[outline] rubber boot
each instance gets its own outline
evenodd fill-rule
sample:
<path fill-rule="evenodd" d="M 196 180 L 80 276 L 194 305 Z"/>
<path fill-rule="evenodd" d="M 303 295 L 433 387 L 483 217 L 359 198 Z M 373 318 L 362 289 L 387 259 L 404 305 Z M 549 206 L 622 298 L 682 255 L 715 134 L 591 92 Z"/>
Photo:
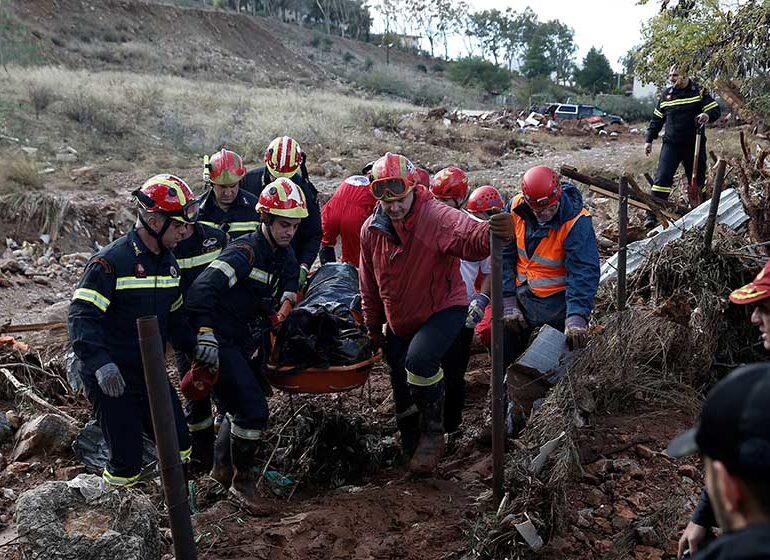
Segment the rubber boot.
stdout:
<path fill-rule="evenodd" d="M 213 466 L 213 457 L 215 437 L 215 433 L 213 425 L 204 429 L 191 432 L 192 451 L 189 466 L 192 474 L 203 474 L 212 470 Z"/>
<path fill-rule="evenodd" d="M 649 230 L 655 227 L 658 223 L 657 218 L 654 213 L 648 210 L 645 215 L 644 228 Z"/>
<path fill-rule="evenodd" d="M 424 404 L 421 411 L 420 424 L 420 436 L 418 445 L 409 463 L 408 469 L 415 474 L 433 474 L 437 468 L 445 449 L 443 413 L 444 407 L 444 400 L 443 396 L 436 401 Z"/>
<path fill-rule="evenodd" d="M 238 437 L 231 437 L 231 451 L 235 472 L 230 489 L 230 494 L 254 516 L 266 516 L 274 512 L 271 505 L 265 502 L 258 495 L 254 470 L 255 456 L 261 442 L 256 440 L 248 440 Z"/>
<path fill-rule="evenodd" d="M 420 433 L 420 414 L 416 407 L 412 406 L 410 409 L 396 416 L 396 423 L 400 433 L 402 456 L 405 463 L 409 461 L 413 455 L 417 447 Z"/>
<path fill-rule="evenodd" d="M 213 466 L 209 476 L 226 489 L 230 488 L 234 473 L 231 456 L 230 429 L 230 421 L 225 417 L 218 431 L 214 445 L 213 462 Z"/>

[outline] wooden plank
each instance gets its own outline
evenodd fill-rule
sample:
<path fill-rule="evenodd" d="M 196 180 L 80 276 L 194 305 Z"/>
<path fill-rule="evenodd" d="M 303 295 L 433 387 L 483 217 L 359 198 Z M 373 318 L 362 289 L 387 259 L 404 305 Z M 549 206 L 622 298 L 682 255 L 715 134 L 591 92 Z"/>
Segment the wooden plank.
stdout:
<path fill-rule="evenodd" d="M 589 185 L 589 190 L 615 200 L 619 200 L 619 196 L 616 192 L 609 191 L 593 185 Z M 650 207 L 646 204 L 635 199 L 629 198 L 628 203 L 630 205 L 643 210 L 650 210 Z M 673 219 L 679 219 L 677 215 L 667 211 L 664 211 L 664 215 Z"/>
<path fill-rule="evenodd" d="M 55 322 L 40 323 L 24 324 L 20 324 L 14 325 L 10 324 L 0 325 L 0 334 L 14 333 L 49 330 L 65 329 L 68 325 L 64 322 L 60 322 Z"/>

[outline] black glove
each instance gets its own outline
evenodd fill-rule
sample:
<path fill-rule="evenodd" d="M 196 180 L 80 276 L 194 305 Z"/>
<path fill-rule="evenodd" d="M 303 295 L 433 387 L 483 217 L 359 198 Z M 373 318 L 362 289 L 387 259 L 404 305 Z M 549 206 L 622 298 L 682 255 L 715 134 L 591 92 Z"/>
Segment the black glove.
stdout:
<path fill-rule="evenodd" d="M 319 252 L 319 259 L 321 265 L 332 262 L 336 262 L 336 255 L 335 250 L 333 246 L 322 246 Z"/>

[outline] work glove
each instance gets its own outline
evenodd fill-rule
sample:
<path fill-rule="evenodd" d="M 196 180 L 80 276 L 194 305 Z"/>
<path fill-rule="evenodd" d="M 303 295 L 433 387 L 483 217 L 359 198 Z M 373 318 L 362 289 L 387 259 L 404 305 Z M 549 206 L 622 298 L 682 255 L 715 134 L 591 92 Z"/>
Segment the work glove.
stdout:
<path fill-rule="evenodd" d="M 309 271 L 308 267 L 304 264 L 300 265 L 299 278 L 299 287 L 300 289 L 304 288 L 306 284 Z"/>
<path fill-rule="evenodd" d="M 119 397 L 123 394 L 125 387 L 125 381 L 119 370 L 118 366 L 114 363 L 110 362 L 99 368 L 95 373 L 98 384 L 103 393 L 108 396 L 114 398 Z"/>
<path fill-rule="evenodd" d="M 652 150 L 652 144 L 651 142 L 647 142 L 646 144 L 645 142 L 645 155 L 648 156 L 651 154 Z"/>
<path fill-rule="evenodd" d="M 701 113 L 696 116 L 696 120 L 697 124 L 702 125 L 706 125 L 709 121 L 709 116 L 708 114 L 704 112 L 705 113 Z"/>
<path fill-rule="evenodd" d="M 523 313 L 518 305 L 517 300 L 515 296 L 503 297 L 503 317 L 505 325 L 515 333 L 520 333 L 527 329 L 528 323 Z"/>
<path fill-rule="evenodd" d="M 205 327 L 201 327 L 197 336 L 197 343 L 195 349 L 195 359 L 201 362 L 211 369 L 217 370 L 219 366 L 218 343 L 212 329 Z"/>
<path fill-rule="evenodd" d="M 336 255 L 335 250 L 333 246 L 322 246 L 319 252 L 319 256 L 320 264 L 322 265 L 333 262 L 336 262 Z"/>
<path fill-rule="evenodd" d="M 483 318 L 485 310 L 490 300 L 486 294 L 480 293 L 475 293 L 471 298 L 468 308 L 465 325 L 466 328 L 473 329 Z"/>
<path fill-rule="evenodd" d="M 565 333 L 569 350 L 575 350 L 583 348 L 586 346 L 588 337 L 587 322 L 582 316 L 576 315 L 570 315 L 565 322 Z"/>
<path fill-rule="evenodd" d="M 489 222 L 490 231 L 497 237 L 504 240 L 511 240 L 514 236 L 514 229 L 513 220 L 511 214 L 507 212 L 500 212 L 491 216 Z"/>

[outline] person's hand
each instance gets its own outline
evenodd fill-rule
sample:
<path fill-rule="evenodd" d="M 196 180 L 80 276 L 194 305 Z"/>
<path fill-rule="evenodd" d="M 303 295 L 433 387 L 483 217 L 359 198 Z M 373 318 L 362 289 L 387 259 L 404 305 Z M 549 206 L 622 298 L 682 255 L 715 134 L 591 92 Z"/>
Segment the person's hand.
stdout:
<path fill-rule="evenodd" d="M 219 364 L 218 351 L 218 343 L 211 328 L 201 327 L 197 336 L 197 343 L 195 349 L 195 359 L 201 362 L 211 369 L 218 369 Z"/>
<path fill-rule="evenodd" d="M 299 272 L 299 287 L 300 289 L 304 288 L 307 282 L 308 272 L 309 274 L 309 268 L 305 264 L 301 264 Z"/>
<path fill-rule="evenodd" d="M 701 113 L 696 116 L 696 121 L 698 125 L 704 125 L 708 123 L 710 119 L 708 114 L 704 112 L 705 113 Z"/>
<path fill-rule="evenodd" d="M 119 397 L 123 394 L 125 387 L 125 381 L 119 370 L 118 366 L 111 362 L 104 365 L 95 372 L 98 384 L 103 393 L 108 396 L 114 398 Z"/>
<path fill-rule="evenodd" d="M 371 327 L 367 328 L 369 339 L 370 337 L 371 344 L 375 351 L 382 349 L 384 349 L 384 336 L 382 332 L 382 326 L 378 327 Z"/>
<path fill-rule="evenodd" d="M 707 532 L 706 528 L 691 521 L 690 521 L 683 532 L 678 542 L 678 547 L 677 558 L 681 558 L 685 551 L 689 550 L 691 555 L 694 555 L 705 538 Z"/>
<path fill-rule="evenodd" d="M 582 316 L 576 315 L 572 315 L 567 318 L 565 322 L 565 334 L 567 338 L 567 342 L 569 350 L 575 350 L 583 348 L 586 346 L 588 337 L 587 322 Z"/>
<path fill-rule="evenodd" d="M 652 144 L 651 142 L 647 142 L 646 144 L 645 142 L 645 155 L 649 157 L 652 151 Z"/>
<path fill-rule="evenodd" d="M 515 296 L 503 298 L 503 318 L 505 325 L 517 334 L 524 331 L 528 327 L 528 323 L 523 313 L 519 307 Z"/>
<path fill-rule="evenodd" d="M 511 214 L 507 212 L 499 212 L 491 216 L 489 222 L 490 231 L 497 237 L 506 241 L 512 239 L 514 236 L 514 226 Z"/>
<path fill-rule="evenodd" d="M 490 300 L 486 294 L 480 293 L 475 293 L 471 298 L 468 308 L 468 312 L 466 318 L 465 327 L 471 329 L 475 327 L 483 318 L 485 310 Z"/>

